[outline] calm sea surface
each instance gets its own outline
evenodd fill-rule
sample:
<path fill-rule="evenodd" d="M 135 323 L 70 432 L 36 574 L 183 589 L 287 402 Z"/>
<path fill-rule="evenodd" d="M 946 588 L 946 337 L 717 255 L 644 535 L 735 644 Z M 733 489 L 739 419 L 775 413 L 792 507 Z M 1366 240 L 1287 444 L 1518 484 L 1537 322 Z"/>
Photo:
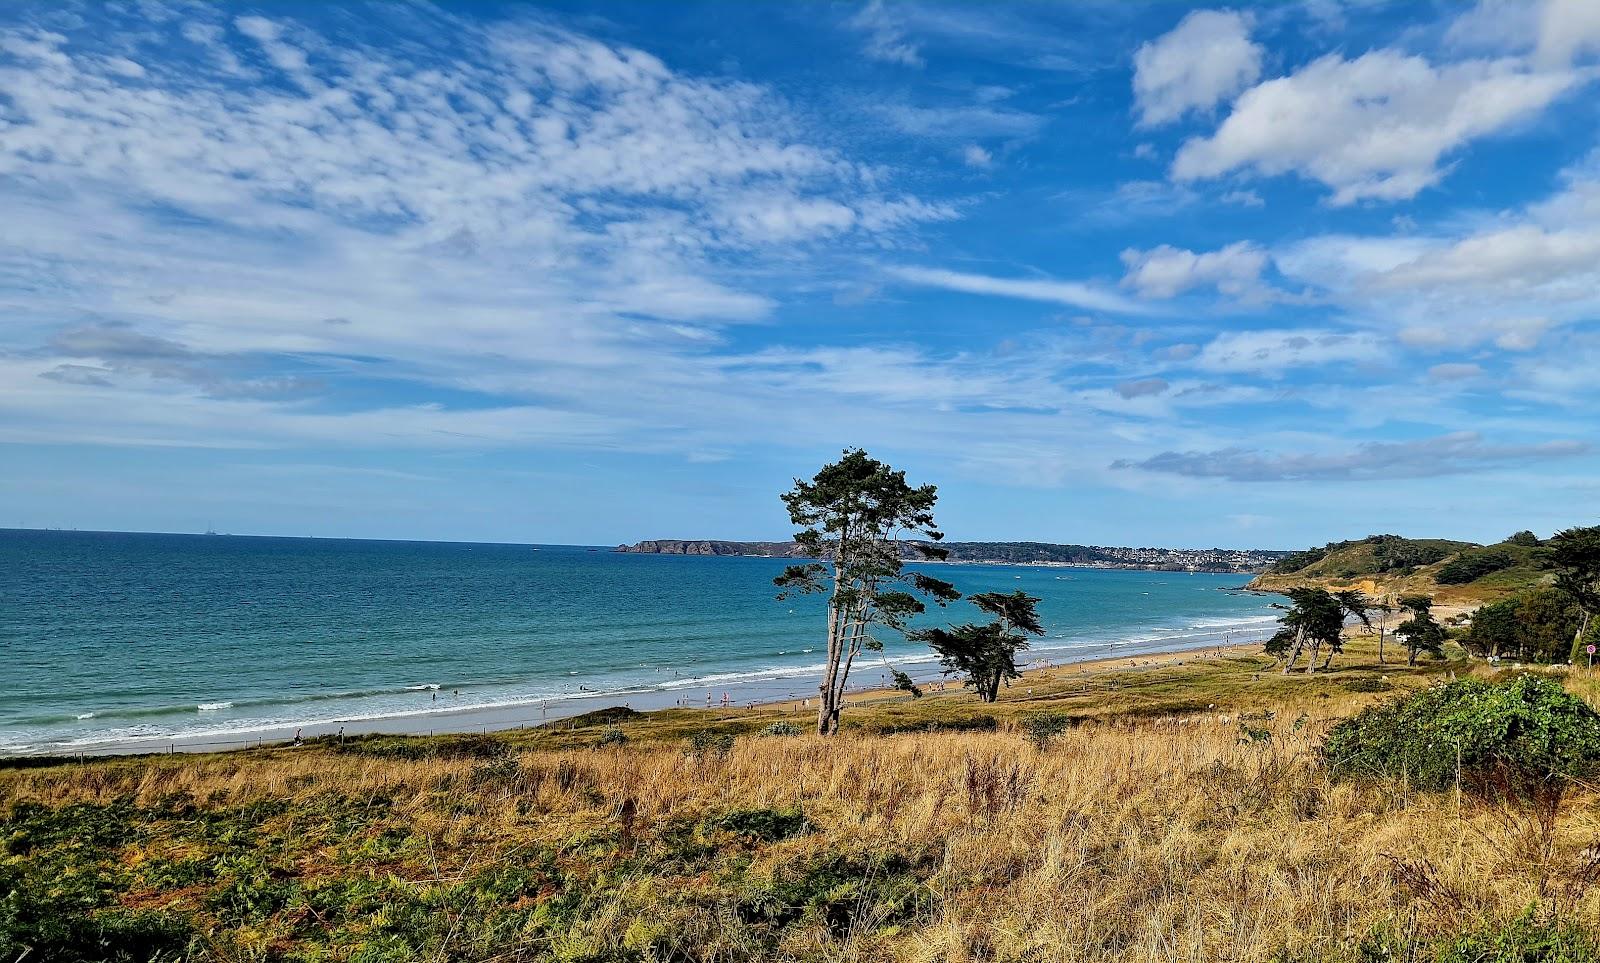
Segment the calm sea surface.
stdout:
<path fill-rule="evenodd" d="M 800 688 L 819 662 L 820 598 L 776 602 L 770 580 L 786 563 L 777 559 L 635 555 L 580 547 L 0 530 L 0 752 L 35 752 L 119 740 L 229 734 L 269 726 L 381 718 L 465 707 L 510 706 L 593 696 L 594 692 L 681 693 L 693 702 L 755 680 L 794 679 Z M 937 569 L 965 592 L 1025 590 L 1039 597 L 1048 636 L 1036 642 L 1031 657 L 1063 660 L 1184 648 L 1263 635 L 1274 616 L 1263 597 L 1232 592 L 1246 577 L 1031 567 L 944 565 Z M 895 638 L 885 646 L 889 659 L 925 679 L 937 671 L 926 650 Z M 955 621 L 980 618 L 972 607 L 960 602 L 938 615 Z M 875 684 L 883 667 L 871 662 L 856 677 Z"/>

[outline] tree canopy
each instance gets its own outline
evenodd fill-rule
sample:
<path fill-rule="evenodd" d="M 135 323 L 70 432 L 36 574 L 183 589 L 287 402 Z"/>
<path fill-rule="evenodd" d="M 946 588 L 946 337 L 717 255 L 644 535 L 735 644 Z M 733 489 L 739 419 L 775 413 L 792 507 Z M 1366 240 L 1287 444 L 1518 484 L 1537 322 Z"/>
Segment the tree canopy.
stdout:
<path fill-rule="evenodd" d="M 1339 646 L 1346 610 L 1337 597 L 1323 588 L 1297 587 L 1286 591 L 1292 603 L 1280 620 L 1281 628 L 1265 644 L 1266 653 L 1285 660 L 1283 672 L 1287 674 L 1306 650 L 1311 650 L 1306 672 L 1314 670 L 1318 653 L 1324 644 L 1335 650 Z"/>
<path fill-rule="evenodd" d="M 910 486 L 903 473 L 857 449 L 847 449 L 839 460 L 822 467 L 811 480 L 795 479 L 793 488 L 781 497 L 797 530 L 795 541 L 816 561 L 787 567 L 775 580 L 781 600 L 795 594 L 828 593 L 827 655 L 823 679 L 819 683 L 818 733 L 836 733 L 850 672 L 856 658 L 864 651 L 882 651 L 882 641 L 873 632 L 879 628 L 904 632 L 911 618 L 926 611 L 925 598 L 942 606 L 961 597 L 950 583 L 903 567 L 902 543 L 920 535 L 912 544 L 923 557 L 941 559 L 948 554 L 936 545 L 944 536 L 935 525 L 933 510 L 938 495 L 934 485 Z"/>
<path fill-rule="evenodd" d="M 1036 607 L 1041 600 L 1019 590 L 1012 593 L 983 593 L 969 596 L 967 600 L 994 619 L 987 625 L 969 623 L 949 628 L 930 628 L 909 633 L 908 637 L 929 644 L 940 656 L 945 674 L 964 676 L 964 685 L 972 687 L 984 702 L 996 702 L 1000 686 L 1021 675 L 1016 662 L 1017 653 L 1029 647 L 1028 636 L 1045 634 Z"/>

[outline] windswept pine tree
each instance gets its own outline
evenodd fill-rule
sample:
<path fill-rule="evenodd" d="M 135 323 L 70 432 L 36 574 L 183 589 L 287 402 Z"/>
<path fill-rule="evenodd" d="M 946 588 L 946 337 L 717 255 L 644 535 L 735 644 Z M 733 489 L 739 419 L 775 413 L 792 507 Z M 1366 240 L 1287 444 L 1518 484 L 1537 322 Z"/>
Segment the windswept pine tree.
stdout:
<path fill-rule="evenodd" d="M 1432 599 L 1424 595 L 1409 595 L 1399 598 L 1399 607 L 1411 616 L 1397 627 L 1396 636 L 1401 639 L 1407 650 L 1408 664 L 1414 666 L 1420 653 L 1426 652 L 1438 659 L 1443 657 L 1443 646 L 1446 636 L 1444 628 L 1431 614 Z"/>
<path fill-rule="evenodd" d="M 1570 660 L 1576 665 L 1583 658 L 1586 633 L 1594 619 L 1600 614 L 1600 526 L 1571 528 L 1557 533 L 1550 541 L 1550 563 L 1556 574 L 1556 585 L 1572 597 L 1583 613 L 1572 644 Z"/>
<path fill-rule="evenodd" d="M 1045 634 L 1036 607 L 1040 600 L 1021 591 L 1010 593 L 986 593 L 970 596 L 968 600 L 995 619 L 985 626 L 969 623 L 949 628 L 930 628 L 909 633 L 908 638 L 927 643 L 939 654 L 945 674 L 964 676 L 964 685 L 972 687 L 984 702 L 996 702 L 1001 685 L 1021 676 L 1016 661 L 1017 652 L 1028 647 L 1028 636 Z"/>
<path fill-rule="evenodd" d="M 1265 651 L 1275 657 L 1285 659 L 1283 671 L 1287 675 L 1309 647 L 1310 652 L 1306 672 L 1315 670 L 1317 655 L 1323 645 L 1338 646 L 1344 622 L 1345 609 L 1334 595 L 1321 588 L 1300 587 L 1287 590 L 1292 605 L 1280 620 L 1282 627 L 1265 643 Z"/>
<path fill-rule="evenodd" d="M 794 594 L 828 593 L 825 669 L 819 687 L 817 733 L 828 735 L 837 733 L 851 669 L 863 651 L 882 651 L 882 641 L 873 634 L 878 627 L 904 633 L 911 618 L 926 611 L 923 597 L 943 606 L 962 597 L 950 583 L 904 568 L 901 544 L 909 542 L 926 558 L 943 559 L 948 554 L 935 544 L 943 539 L 932 514 L 937 497 L 935 485 L 909 486 L 903 473 L 857 449 L 848 449 L 838 461 L 824 466 L 811 480 L 796 479 L 793 488 L 782 496 L 792 523 L 800 527 L 794 538 L 807 555 L 819 561 L 789 566 L 774 581 L 783 600 Z M 896 682 L 910 683 L 896 672 Z"/>
<path fill-rule="evenodd" d="M 1369 634 L 1373 627 L 1370 613 L 1378 608 L 1378 602 L 1359 590 L 1353 589 L 1344 589 L 1332 593 L 1341 608 L 1342 618 L 1354 619 L 1362 625 Z M 1330 668 L 1334 655 L 1342 653 L 1343 649 L 1342 631 L 1330 640 L 1328 654 L 1322 665 L 1324 671 Z"/>

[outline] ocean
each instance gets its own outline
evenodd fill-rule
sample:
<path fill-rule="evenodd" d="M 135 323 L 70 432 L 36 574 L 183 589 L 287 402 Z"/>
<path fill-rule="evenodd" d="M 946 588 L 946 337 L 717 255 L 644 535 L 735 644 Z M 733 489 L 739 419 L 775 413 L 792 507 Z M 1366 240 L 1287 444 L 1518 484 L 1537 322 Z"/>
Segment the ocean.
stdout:
<path fill-rule="evenodd" d="M 823 621 L 820 596 L 777 602 L 771 580 L 787 563 L 781 559 L 621 554 L 611 548 L 194 535 L 0 530 L 0 754 L 67 752 L 175 740 L 228 742 L 304 726 L 313 731 L 419 731 L 469 728 L 494 709 L 496 724 L 552 718 L 605 703 L 645 707 L 809 695 L 814 691 Z M 1235 591 L 1248 577 L 1024 566 L 940 565 L 937 572 L 964 592 L 1024 590 L 1038 597 L 1047 636 L 1035 641 L 1028 657 L 1056 662 L 1180 649 L 1264 638 L 1275 617 L 1265 597 Z M 887 660 L 922 680 L 938 676 L 929 650 L 895 637 L 884 640 Z M 874 656 L 852 674 L 864 684 L 876 684 L 886 671 Z M 933 618 L 978 620 L 977 610 L 959 601 Z"/>

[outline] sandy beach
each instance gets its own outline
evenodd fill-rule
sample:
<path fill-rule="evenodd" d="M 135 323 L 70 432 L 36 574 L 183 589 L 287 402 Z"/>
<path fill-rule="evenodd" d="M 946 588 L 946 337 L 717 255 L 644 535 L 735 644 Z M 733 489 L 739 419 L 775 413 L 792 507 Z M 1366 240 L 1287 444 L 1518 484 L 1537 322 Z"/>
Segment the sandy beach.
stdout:
<path fill-rule="evenodd" d="M 217 736 L 111 740 L 79 746 L 56 754 L 74 756 L 127 755 L 155 753 L 227 751 L 328 736 L 423 735 L 454 733 L 485 733 L 545 725 L 606 708 L 623 707 L 642 712 L 679 711 L 705 714 L 708 719 L 723 719 L 752 712 L 786 715 L 815 706 L 809 694 L 815 682 L 809 676 L 734 682 L 686 695 L 683 691 L 650 690 L 583 695 L 537 703 L 449 708 L 450 693 L 440 692 L 436 708 L 385 717 L 274 726 Z M 1025 693 L 1034 685 L 1073 676 L 1090 677 L 1111 673 L 1144 671 L 1194 660 L 1260 652 L 1260 641 L 1245 643 L 1216 643 L 1180 649 L 1069 660 L 1041 657 L 1022 667 L 1022 677 L 1001 693 Z M 924 663 L 914 675 L 926 698 L 976 698 L 956 680 L 939 675 L 936 664 Z M 869 682 L 851 691 L 847 704 L 858 705 L 912 698 L 903 691 Z M 868 664 L 858 669 L 862 677 L 878 679 L 880 666 Z"/>

